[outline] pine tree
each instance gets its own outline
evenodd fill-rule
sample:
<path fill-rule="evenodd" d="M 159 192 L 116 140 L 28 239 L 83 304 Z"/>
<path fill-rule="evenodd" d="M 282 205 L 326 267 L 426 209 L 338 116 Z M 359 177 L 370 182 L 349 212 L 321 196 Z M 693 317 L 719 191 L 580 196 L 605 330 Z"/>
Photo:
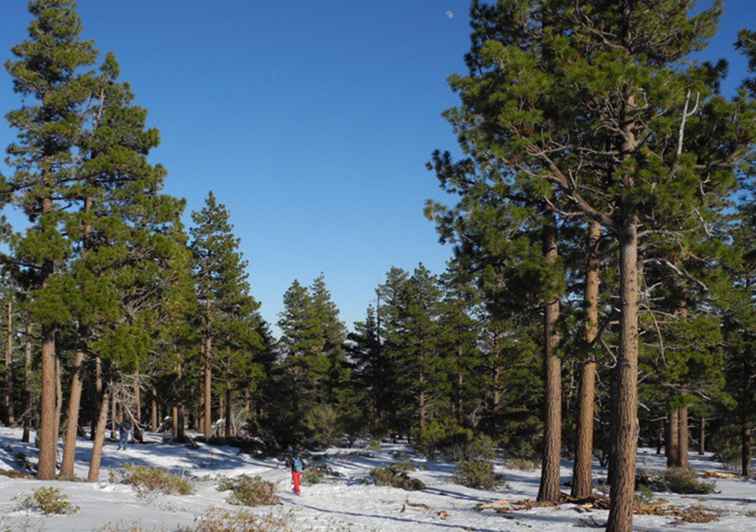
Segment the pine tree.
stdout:
<path fill-rule="evenodd" d="M 460 93 L 462 106 L 448 114 L 464 147 L 473 146 L 481 164 L 501 165 L 527 184 L 526 194 L 548 203 L 563 217 L 577 217 L 601 223 L 619 243 L 622 311 L 620 317 L 621 350 L 616 376 L 612 502 L 608 530 L 631 529 L 637 437 L 637 373 L 639 350 L 639 248 L 648 226 L 659 230 L 653 213 L 685 209 L 692 210 L 697 191 L 722 196 L 732 184 L 732 169 L 752 140 L 752 127 L 741 105 L 731 105 L 712 93 L 710 69 L 678 69 L 675 64 L 704 45 L 714 31 L 721 5 L 689 15 L 694 2 L 657 2 L 652 9 L 644 4 L 613 4 L 599 1 L 578 5 L 561 0 L 537 0 L 526 2 L 473 3 L 473 44 L 467 57 L 469 76 L 452 76 L 452 87 Z M 696 100 L 700 102 L 710 128 L 741 133 L 725 150 L 687 150 L 686 134 L 697 129 Z M 728 108 L 729 119 L 709 110 Z"/>
<path fill-rule="evenodd" d="M 198 299 L 201 306 L 199 318 L 203 332 L 203 398 L 204 412 L 202 430 L 208 439 L 212 434 L 212 409 L 213 365 L 222 365 L 225 378 L 239 364 L 248 361 L 251 346 L 260 344 L 255 329 L 250 327 L 250 320 L 254 320 L 256 311 L 259 305 L 249 294 L 247 263 L 243 259 L 239 250 L 239 240 L 233 233 L 229 212 L 223 204 L 217 202 L 214 194 L 210 192 L 202 209 L 192 214 L 193 223 L 191 248 L 194 258 L 194 267 Z M 233 390 L 230 386 L 224 386 L 226 412 L 219 415 L 228 417 L 230 405 L 228 400 Z M 225 427 L 231 428 L 227 418 Z"/>
<path fill-rule="evenodd" d="M 14 82 L 14 91 L 28 99 L 23 107 L 7 114 L 9 124 L 19 132 L 17 141 L 8 147 L 9 163 L 16 171 L 3 183 L 8 196 L 4 199 L 22 208 L 32 225 L 12 242 L 14 259 L 10 262 L 31 275 L 32 287 L 30 309 L 34 320 L 41 325 L 42 347 L 42 375 L 40 445 L 38 478 L 49 480 L 55 477 L 55 370 L 56 360 L 55 337 L 56 329 L 67 316 L 56 273 L 73 251 L 64 227 L 68 217 L 66 207 L 77 181 L 75 146 L 82 133 L 86 118 L 85 107 L 90 97 L 93 80 L 89 73 L 81 73 L 82 68 L 89 67 L 97 58 L 92 42 L 80 40 L 81 22 L 75 10 L 75 0 L 31 0 L 29 10 L 34 18 L 29 27 L 29 38 L 11 49 L 15 57 L 5 65 Z"/>

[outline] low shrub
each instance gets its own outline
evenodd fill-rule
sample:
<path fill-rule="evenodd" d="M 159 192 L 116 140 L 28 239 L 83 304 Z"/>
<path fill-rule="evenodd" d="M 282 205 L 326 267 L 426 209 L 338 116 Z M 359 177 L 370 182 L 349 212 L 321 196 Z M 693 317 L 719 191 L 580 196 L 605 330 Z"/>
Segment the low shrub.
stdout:
<path fill-rule="evenodd" d="M 293 532 L 293 528 L 288 525 L 286 518 L 272 515 L 256 515 L 245 511 L 233 512 L 218 508 L 211 508 L 199 517 L 193 526 L 178 527 L 174 532 Z"/>
<path fill-rule="evenodd" d="M 416 471 L 416 467 L 414 463 L 409 460 L 405 460 L 400 462 L 396 463 L 391 466 L 394 470 L 407 473 Z"/>
<path fill-rule="evenodd" d="M 38 511 L 47 515 L 55 514 L 59 515 L 63 515 L 76 513 L 79 509 L 77 506 L 71 504 L 67 496 L 58 489 L 53 487 L 40 487 L 31 494 L 20 499 L 20 506 L 24 509 Z"/>
<path fill-rule="evenodd" d="M 373 451 L 380 451 L 381 447 L 381 442 L 379 439 L 373 438 L 369 443 L 367 449 Z"/>
<path fill-rule="evenodd" d="M 642 486 L 646 486 L 651 490 L 657 492 L 670 492 L 682 494 L 709 494 L 714 492 L 716 488 L 715 483 L 702 481 L 697 478 L 695 471 L 689 468 L 667 468 L 662 475 L 658 473 L 640 472 L 636 478 L 636 485 L 638 489 L 642 489 Z"/>
<path fill-rule="evenodd" d="M 520 471 L 534 471 L 540 468 L 540 464 L 537 460 L 525 458 L 513 458 L 506 461 L 506 467 Z"/>
<path fill-rule="evenodd" d="M 454 477 L 456 482 L 461 485 L 472 488 L 481 489 L 492 489 L 496 487 L 497 481 L 494 471 L 493 464 L 484 460 L 463 460 L 457 464 Z"/>
<path fill-rule="evenodd" d="M 303 485 L 308 486 L 317 484 L 321 483 L 324 479 L 325 473 L 322 468 L 316 467 L 312 467 L 305 470 L 302 476 L 302 481 Z"/>
<path fill-rule="evenodd" d="M 232 491 L 227 501 L 232 505 L 249 506 L 261 506 L 278 504 L 280 501 L 279 497 L 275 494 L 275 484 L 267 481 L 258 476 L 242 475 L 237 477 L 221 479 L 217 487 L 218 491 Z"/>
<path fill-rule="evenodd" d="M 377 486 L 388 486 L 411 491 L 424 490 L 426 485 L 420 480 L 409 477 L 406 472 L 399 469 L 393 466 L 372 469 L 370 475 Z"/>
<path fill-rule="evenodd" d="M 117 472 L 111 472 L 110 478 L 111 482 L 130 485 L 134 487 L 138 494 L 143 495 L 154 492 L 166 494 L 188 495 L 193 492 L 193 483 L 188 479 L 170 472 L 164 469 L 144 466 L 125 465 L 123 469 Z"/>

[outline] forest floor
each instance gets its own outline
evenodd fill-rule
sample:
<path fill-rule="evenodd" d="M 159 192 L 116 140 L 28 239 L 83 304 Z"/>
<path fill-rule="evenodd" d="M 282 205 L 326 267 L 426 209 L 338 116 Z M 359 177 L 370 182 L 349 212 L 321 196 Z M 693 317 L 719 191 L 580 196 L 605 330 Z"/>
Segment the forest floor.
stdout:
<path fill-rule="evenodd" d="M 333 448 L 324 453 L 323 461 L 342 476 L 304 489 L 300 498 L 290 492 L 289 472 L 283 462 L 273 459 L 256 459 L 232 447 L 200 445 L 196 450 L 185 445 L 159 443 L 159 435 L 147 434 L 152 443 L 130 445 L 127 451 L 118 451 L 116 442 L 108 441 L 104 449 L 103 468 L 99 482 L 51 482 L 0 477 L 0 531 L 159 531 L 172 532 L 181 526 L 192 527 L 200 515 L 212 508 L 221 508 L 237 512 L 240 508 L 226 503 L 227 493 L 216 490 L 218 478 L 245 474 L 258 475 L 277 484 L 281 505 L 250 509 L 257 515 L 272 514 L 286 519 L 293 530 L 382 531 L 447 531 L 596 530 L 606 522 L 608 511 L 569 503 L 557 507 L 511 508 L 503 512 L 477 509 L 479 505 L 504 500 L 511 502 L 536 498 L 540 471 L 523 471 L 507 467 L 504 462 L 497 462 L 496 469 L 503 482 L 494 490 L 469 489 L 454 483 L 454 465 L 440 461 L 429 462 L 404 446 L 385 444 L 378 450 Z M 670 515 L 635 515 L 635 531 L 670 530 L 706 530 L 739 531 L 756 530 L 756 480 L 716 479 L 716 492 L 709 495 L 654 494 L 678 508 L 697 506 L 719 517 L 710 523 L 685 523 Z M 194 479 L 195 493 L 186 496 L 162 495 L 140 496 L 131 486 L 109 482 L 109 472 L 127 464 L 144 465 L 164 468 Z M 61 489 L 80 510 L 74 515 L 48 516 L 20 508 L 19 499 L 40 487 L 52 485 Z M 426 489 L 416 492 L 372 485 L 369 481 L 370 469 L 409 459 L 419 468 L 409 475 L 424 481 Z M 22 453 L 33 463 L 37 452 L 32 445 L 22 443 L 20 430 L 0 427 L 0 470 L 19 470 L 18 456 Z M 711 457 L 690 453 L 691 466 L 699 472 L 725 472 L 726 468 Z M 664 457 L 649 449 L 641 449 L 638 458 L 639 469 L 664 469 Z M 76 467 L 76 475 L 85 479 L 91 443 L 80 439 Z M 562 480 L 567 483 L 571 475 L 571 462 L 562 463 Z M 605 476 L 605 471 L 595 465 L 595 477 Z"/>

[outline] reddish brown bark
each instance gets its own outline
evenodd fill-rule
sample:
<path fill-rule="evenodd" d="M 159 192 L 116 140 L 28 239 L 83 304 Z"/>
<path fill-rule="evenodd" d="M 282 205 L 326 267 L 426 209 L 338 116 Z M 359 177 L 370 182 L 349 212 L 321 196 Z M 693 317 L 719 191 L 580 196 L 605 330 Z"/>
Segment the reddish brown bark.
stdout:
<path fill-rule="evenodd" d="M 614 407 L 615 420 L 613 425 L 614 457 L 614 469 L 611 481 L 611 505 L 607 528 L 607 532 L 630 532 L 632 528 L 632 521 L 635 491 L 637 441 L 639 432 L 637 415 L 638 399 L 638 312 L 639 296 L 638 253 L 638 220 L 636 215 L 627 212 L 621 229 L 620 246 L 620 288 L 621 294 L 620 353 L 616 368 L 617 398 Z M 631 126 L 626 133 L 627 140 L 623 152 L 628 153 L 635 147 Z M 626 176 L 625 182 L 626 188 L 632 187 L 632 180 Z"/>
<path fill-rule="evenodd" d="M 679 462 L 679 423 L 678 419 L 679 409 L 675 407 L 669 412 L 668 431 L 668 440 L 666 448 L 667 456 L 667 467 L 676 467 Z"/>
<path fill-rule="evenodd" d="M 25 354 L 24 377 L 24 397 L 25 411 L 22 441 L 28 443 L 30 442 L 30 431 L 32 423 L 33 413 L 33 407 L 32 372 L 32 326 L 27 322 L 25 334 Z"/>
<path fill-rule="evenodd" d="M 56 378 L 55 331 L 50 327 L 44 327 L 42 331 L 42 355 L 41 374 L 42 378 L 41 403 L 41 416 L 39 434 L 39 457 L 37 478 L 41 480 L 54 480 L 56 469 L 56 443 L 57 439 L 56 430 Z"/>
<path fill-rule="evenodd" d="M 108 390 L 104 390 L 103 394 L 100 401 L 100 409 L 95 431 L 95 437 L 91 454 L 89 467 L 88 478 L 89 482 L 96 482 L 99 478 L 100 466 L 101 465 L 104 441 L 108 416 L 110 394 Z"/>
<path fill-rule="evenodd" d="M 689 467 L 689 438 L 688 415 L 688 407 L 684 406 L 679 409 L 678 414 L 678 439 L 679 443 L 678 454 L 678 461 L 677 466 L 686 468 Z"/>
<path fill-rule="evenodd" d="M 557 354 L 559 339 L 557 324 L 560 312 L 558 295 L 550 294 L 544 306 L 544 361 L 545 383 L 544 412 L 544 438 L 541 477 L 538 496 L 538 501 L 558 501 L 560 497 L 561 418 L 561 361 Z M 554 221 L 550 220 L 544 225 L 543 238 L 543 247 L 544 257 L 547 264 L 555 264 L 558 259 L 556 227 Z"/>
<path fill-rule="evenodd" d="M 82 388 L 82 380 L 81 373 L 84 356 L 82 352 L 75 352 L 73 364 L 67 416 L 67 424 L 61 473 L 62 477 L 68 479 L 74 478 L 74 466 L 76 447 L 78 423 Z"/>
<path fill-rule="evenodd" d="M 571 495 L 580 498 L 589 497 L 592 493 L 592 473 L 595 391 L 596 373 L 596 359 L 591 355 L 583 364 L 581 371 L 576 450 Z M 599 270 L 598 242 L 601 235 L 601 226 L 596 222 L 590 222 L 587 241 L 587 251 L 585 297 L 586 316 L 584 338 L 587 346 L 592 346 L 598 334 L 598 300 L 600 283 Z"/>

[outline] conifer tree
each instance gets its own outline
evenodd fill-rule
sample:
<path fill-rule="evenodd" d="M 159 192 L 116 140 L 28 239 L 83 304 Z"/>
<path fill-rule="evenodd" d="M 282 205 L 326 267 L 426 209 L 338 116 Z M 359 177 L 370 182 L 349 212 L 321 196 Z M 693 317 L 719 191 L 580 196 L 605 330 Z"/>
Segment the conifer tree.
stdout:
<path fill-rule="evenodd" d="M 257 343 L 256 332 L 249 328 L 249 322 L 260 305 L 250 296 L 246 270 L 247 264 L 243 259 L 239 250 L 239 239 L 234 235 L 229 213 L 225 205 L 217 202 L 214 194 L 210 192 L 202 209 L 192 214 L 194 226 L 191 230 L 192 241 L 190 246 L 194 257 L 194 267 L 197 296 L 200 304 L 199 319 L 203 333 L 203 402 L 204 408 L 202 430 L 208 439 L 212 434 L 212 408 L 213 368 L 214 364 L 223 362 L 226 373 L 236 364 L 230 359 L 240 356 L 249 356 L 249 351 L 242 355 L 239 344 L 232 348 L 228 346 L 241 340 L 243 336 L 251 335 L 243 343 Z M 223 392 L 230 395 L 232 389 L 225 387 Z M 230 405 L 226 404 L 226 412 L 220 415 L 227 415 Z M 224 350 L 222 356 L 217 354 Z"/>
<path fill-rule="evenodd" d="M 480 162 L 500 164 L 528 183 L 528 195 L 551 204 L 561 217 L 577 217 L 601 223 L 620 244 L 620 356 L 616 376 L 612 502 L 608 531 L 631 529 L 637 435 L 637 393 L 640 242 L 650 228 L 662 230 L 653 213 L 694 207 L 697 191 L 722 196 L 732 184 L 732 169 L 752 141 L 754 128 L 741 104 L 730 104 L 712 93 L 711 69 L 678 69 L 675 64 L 703 46 L 714 31 L 721 4 L 691 16 L 692 2 L 658 2 L 654 4 L 590 2 L 579 5 L 562 0 L 535 0 L 527 2 L 503 1 L 494 5 L 473 3 L 473 44 L 467 58 L 469 75 L 452 77 L 452 86 L 461 94 L 462 106 L 449 114 L 464 147 L 474 146 Z M 697 151 L 687 149 L 686 135 L 697 128 L 696 99 L 707 116 L 707 125 L 737 139 L 725 149 Z"/>
<path fill-rule="evenodd" d="M 3 200 L 22 207 L 31 225 L 24 233 L 12 240 L 13 263 L 31 276 L 30 311 L 33 319 L 41 326 L 42 348 L 42 373 L 40 447 L 38 474 L 39 479 L 52 479 L 55 475 L 55 374 L 56 357 L 55 340 L 56 329 L 67 316 L 57 275 L 71 253 L 71 242 L 64 229 L 68 217 L 67 206 L 77 180 L 75 147 L 85 122 L 84 107 L 91 96 L 92 76 L 81 69 L 91 66 L 97 57 L 92 42 L 80 40 L 81 22 L 76 12 L 74 0 L 31 0 L 29 10 L 34 18 L 29 27 L 29 38 L 11 49 L 15 58 L 5 63 L 13 82 L 15 91 L 28 100 L 23 107 L 6 115 L 11 126 L 18 130 L 18 140 L 8 147 L 9 163 L 16 171 L 5 180 Z"/>

